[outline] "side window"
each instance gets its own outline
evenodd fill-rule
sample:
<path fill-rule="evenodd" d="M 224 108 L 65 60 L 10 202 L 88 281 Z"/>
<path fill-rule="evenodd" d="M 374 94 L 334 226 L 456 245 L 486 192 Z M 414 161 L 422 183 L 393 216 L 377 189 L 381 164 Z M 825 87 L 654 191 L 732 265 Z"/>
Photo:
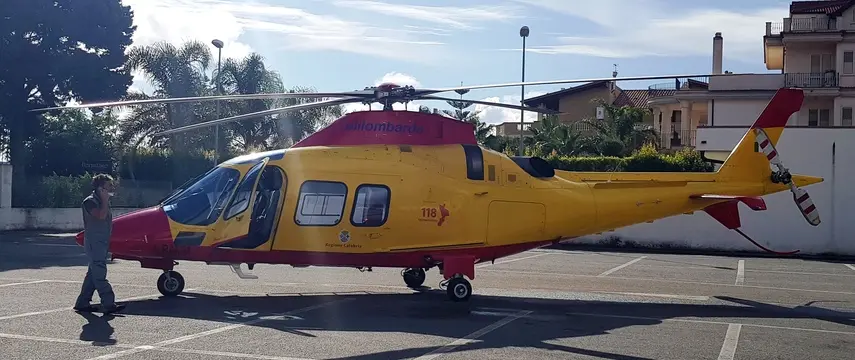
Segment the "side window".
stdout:
<path fill-rule="evenodd" d="M 301 186 L 299 196 L 299 200 L 295 215 L 295 224 L 306 226 L 330 226 L 337 225 L 340 221 L 344 211 L 344 206 L 347 193 L 347 188 L 344 183 L 327 181 L 305 181 Z"/>
<path fill-rule="evenodd" d="M 390 189 L 384 185 L 363 184 L 357 188 L 352 213 L 351 224 L 355 226 L 374 227 L 383 225 L 386 221 L 389 213 L 390 197 Z"/>
<path fill-rule="evenodd" d="M 256 181 L 263 166 L 264 162 L 259 162 L 248 171 L 246 176 L 239 185 L 235 194 L 225 211 L 224 219 L 227 220 L 241 213 L 246 210 L 250 202 L 251 197 L 254 192 L 254 186 Z"/>

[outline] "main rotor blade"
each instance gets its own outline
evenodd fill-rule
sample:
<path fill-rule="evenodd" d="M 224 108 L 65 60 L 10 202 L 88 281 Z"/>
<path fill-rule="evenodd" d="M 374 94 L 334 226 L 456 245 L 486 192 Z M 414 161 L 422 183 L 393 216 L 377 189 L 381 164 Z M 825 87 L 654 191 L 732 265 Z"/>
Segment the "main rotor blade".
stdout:
<path fill-rule="evenodd" d="M 676 75 L 639 76 L 631 77 L 609 77 L 582 79 L 560 80 L 539 81 L 527 82 L 521 82 L 498 84 L 493 84 L 455 87 L 435 89 L 418 89 L 417 94 L 429 94 L 441 92 L 490 88 L 526 86 L 545 85 L 589 82 L 606 81 L 624 81 L 647 80 L 665 79 L 688 78 L 726 76 L 745 75 L 743 74 L 680 74 Z"/>
<path fill-rule="evenodd" d="M 348 96 L 352 96 L 369 97 L 375 94 L 370 91 L 355 91 L 351 92 L 319 93 L 272 93 L 229 95 L 190 97 L 159 99 L 132 100 L 72 105 L 57 107 L 43 108 L 30 110 L 30 112 L 41 112 L 62 109 L 72 109 L 102 107 L 109 107 L 135 105 L 155 104 L 162 103 L 181 103 L 211 101 L 222 100 L 241 100 L 264 99 L 287 98 L 326 98 L 333 97 L 338 98 Z"/>
<path fill-rule="evenodd" d="M 172 134 L 201 128 L 224 123 L 242 120 L 269 115 L 278 114 L 292 111 L 305 110 L 326 106 L 346 104 L 346 103 L 361 102 L 363 98 L 355 97 L 328 100 L 272 109 L 225 118 L 189 125 L 168 130 L 158 133 L 152 135 L 157 136 Z"/>
<path fill-rule="evenodd" d="M 548 114 L 553 115 L 560 113 L 554 110 L 537 108 L 533 107 L 516 105 L 493 102 L 474 100 L 463 100 L 451 98 L 440 97 L 431 95 L 421 96 L 416 100 L 437 100 L 450 101 L 471 103 L 492 106 L 508 108 L 512 109 L 530 111 L 540 113 Z"/>

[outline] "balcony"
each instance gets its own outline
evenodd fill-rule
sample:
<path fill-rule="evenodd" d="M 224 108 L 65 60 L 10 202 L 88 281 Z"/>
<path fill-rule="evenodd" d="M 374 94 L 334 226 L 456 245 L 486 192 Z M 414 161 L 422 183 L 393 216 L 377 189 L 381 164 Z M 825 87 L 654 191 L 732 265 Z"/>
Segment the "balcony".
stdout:
<path fill-rule="evenodd" d="M 648 97 L 651 99 L 655 98 L 673 96 L 677 91 L 694 90 L 708 90 L 709 78 L 708 76 L 706 77 L 699 77 L 683 79 L 676 78 L 673 82 L 653 84 L 648 87 Z"/>
<path fill-rule="evenodd" d="M 789 33 L 806 33 L 829 32 L 839 31 L 838 30 L 837 22 L 835 18 L 784 18 L 782 22 L 766 22 L 766 36 L 771 36 Z"/>
<path fill-rule="evenodd" d="M 839 87 L 839 74 L 833 71 L 822 73 L 785 73 L 785 86 L 788 87 L 811 88 L 835 88 Z"/>

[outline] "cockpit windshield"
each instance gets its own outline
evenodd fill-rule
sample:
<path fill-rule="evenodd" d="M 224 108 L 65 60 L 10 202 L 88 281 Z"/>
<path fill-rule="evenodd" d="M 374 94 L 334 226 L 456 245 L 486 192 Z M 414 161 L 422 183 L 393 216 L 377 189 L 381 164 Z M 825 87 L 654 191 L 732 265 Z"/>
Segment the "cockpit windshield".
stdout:
<path fill-rule="evenodd" d="M 163 203 L 163 208 L 167 215 L 174 221 L 185 225 L 206 226 L 214 223 L 221 213 L 236 187 L 241 175 L 238 170 L 226 167 L 218 167 L 208 173 L 179 193 L 171 196 Z"/>

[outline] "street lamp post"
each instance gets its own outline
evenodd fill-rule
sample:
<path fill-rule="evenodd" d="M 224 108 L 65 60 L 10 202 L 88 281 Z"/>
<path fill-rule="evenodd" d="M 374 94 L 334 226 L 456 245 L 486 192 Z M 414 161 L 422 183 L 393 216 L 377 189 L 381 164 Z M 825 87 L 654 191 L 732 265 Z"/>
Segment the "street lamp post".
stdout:
<path fill-rule="evenodd" d="M 526 25 L 520 28 L 519 34 L 522 39 L 522 64 L 521 68 L 522 76 L 522 82 L 525 82 L 525 47 L 526 39 L 529 35 L 529 29 Z M 523 140 L 524 126 L 524 109 L 521 110 L 521 111 L 519 141 L 518 156 L 522 156 L 524 144 Z M 525 106 L 524 103 L 524 89 L 525 87 L 523 83 L 521 86 L 521 106 Z"/>
<path fill-rule="evenodd" d="M 222 50 L 224 43 L 218 39 L 213 39 L 212 43 L 218 50 L 218 59 L 216 81 L 217 91 L 217 95 L 222 95 L 221 90 L 221 58 Z M 213 161 L 215 166 L 217 165 L 219 158 L 219 124 L 215 124 L 215 140 L 214 144 L 215 156 Z M 218 99 L 216 102 L 216 117 L 219 118 L 220 116 L 220 102 Z"/>

